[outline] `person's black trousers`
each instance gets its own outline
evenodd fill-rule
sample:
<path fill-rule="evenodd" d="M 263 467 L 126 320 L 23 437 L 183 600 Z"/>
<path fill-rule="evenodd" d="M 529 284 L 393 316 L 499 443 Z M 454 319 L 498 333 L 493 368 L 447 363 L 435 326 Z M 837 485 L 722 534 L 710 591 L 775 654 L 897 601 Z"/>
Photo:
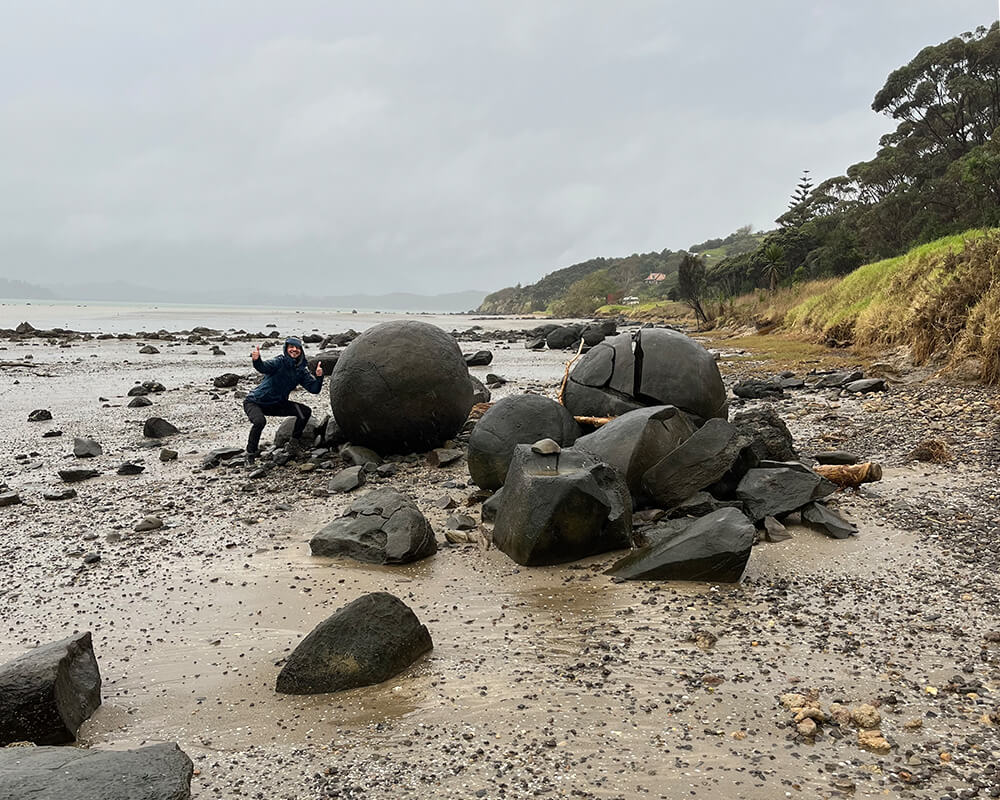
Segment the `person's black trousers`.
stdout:
<path fill-rule="evenodd" d="M 266 416 L 296 417 L 292 436 L 296 439 L 301 436 L 312 412 L 311 408 L 303 404 L 287 400 L 279 403 L 269 404 L 258 404 L 248 398 L 244 400 L 244 409 L 252 424 L 247 443 L 246 452 L 256 454 L 259 448 L 259 441 L 266 422 Z"/>

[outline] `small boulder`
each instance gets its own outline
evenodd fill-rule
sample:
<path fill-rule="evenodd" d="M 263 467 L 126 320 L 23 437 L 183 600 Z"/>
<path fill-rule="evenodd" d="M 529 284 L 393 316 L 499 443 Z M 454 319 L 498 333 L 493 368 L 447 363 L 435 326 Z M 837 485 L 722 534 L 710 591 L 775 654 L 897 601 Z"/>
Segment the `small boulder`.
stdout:
<path fill-rule="evenodd" d="M 345 606 L 319 625 L 297 645 L 277 677 L 276 690 L 280 693 L 301 695 L 333 692 L 380 683 L 400 673 L 433 648 L 432 641 L 428 631 L 409 607 L 393 595 L 383 592 L 366 594 Z"/>
<path fill-rule="evenodd" d="M 10 506 L 20 504 L 22 500 L 17 492 L 7 492 L 5 493 L 0 493 L 0 507 Z"/>
<path fill-rule="evenodd" d="M 375 451 L 363 446 L 349 444 L 339 449 L 338 454 L 345 462 L 357 466 L 363 466 L 371 462 L 379 466 L 382 462 L 382 458 Z"/>
<path fill-rule="evenodd" d="M 353 502 L 342 516 L 325 526 L 310 541 L 311 553 L 318 556 L 346 556 L 362 562 L 381 564 L 404 564 L 433 555 L 437 549 L 436 539 L 429 523 L 410 498 L 390 488 L 380 488 L 369 492 Z"/>
<path fill-rule="evenodd" d="M 786 424 L 772 408 L 766 406 L 760 408 L 739 412 L 733 416 L 732 423 L 744 439 L 749 442 L 749 446 L 758 460 L 792 461 L 797 459 L 798 455 L 795 450 L 793 438 Z"/>
<path fill-rule="evenodd" d="M 69 483 L 83 481 L 100 475 L 99 471 L 95 469 L 72 468 L 59 470 L 57 472 L 60 478 L 65 482 Z"/>
<path fill-rule="evenodd" d="M 148 438 L 162 438 L 179 433 L 179 429 L 165 419 L 158 417 L 151 417 L 145 421 L 143 428 L 143 435 Z"/>
<path fill-rule="evenodd" d="M 14 742 L 29 741 L 39 745 L 56 745 L 74 741 L 79 727 L 101 704 L 101 678 L 93 650 L 91 633 L 85 632 L 34 649 L 0 667 L 0 747 Z"/>
<path fill-rule="evenodd" d="M 744 503 L 748 516 L 756 522 L 767 516 L 775 516 L 798 509 L 810 502 L 835 491 L 837 487 L 801 463 L 795 462 L 782 463 L 774 462 L 761 462 L 760 467 L 749 470 L 739 484 L 736 494 Z"/>
<path fill-rule="evenodd" d="M 133 750 L 113 751 L 68 747 L 0 748 L 0 799 L 17 800 L 24 798 L 71 800 L 190 800 L 193 762 L 175 743 L 162 743 Z"/>
<path fill-rule="evenodd" d="M 338 472 L 328 483 L 327 487 L 329 491 L 337 493 L 344 493 L 352 491 L 362 485 L 365 479 L 364 470 L 364 466 L 352 466 L 344 469 Z"/>
<path fill-rule="evenodd" d="M 227 372 L 213 378 L 213 386 L 217 388 L 232 388 L 238 385 L 240 378 L 239 374 Z"/>
<path fill-rule="evenodd" d="M 167 448 L 162 448 L 159 453 L 159 460 L 162 462 L 167 462 L 175 460 L 179 457 L 178 451 Z"/>
<path fill-rule="evenodd" d="M 607 574 L 627 580 L 688 580 L 718 582 L 738 582 L 744 572 L 753 544 L 755 529 L 751 521 L 739 511 L 727 507 L 695 521 L 679 532 L 671 530 L 670 535 L 632 553 L 619 561 L 608 570 Z M 651 531 L 648 536 L 654 538 Z"/>
<path fill-rule="evenodd" d="M 151 345 L 145 345 L 137 351 L 141 354 L 158 354 L 161 352 L 157 348 Z"/>
<path fill-rule="evenodd" d="M 128 408 L 138 408 L 151 406 L 153 403 L 147 396 L 135 396 L 128 404 Z"/>
<path fill-rule="evenodd" d="M 847 383 L 844 387 L 845 391 L 854 394 L 860 394 L 886 391 L 886 383 L 884 379 L 880 378 L 870 378 L 868 379 L 861 379 Z"/>
<path fill-rule="evenodd" d="M 464 357 L 467 367 L 487 366 L 492 362 L 493 358 L 492 352 L 484 350 L 481 350 L 471 354 L 464 354 Z"/>
<path fill-rule="evenodd" d="M 50 411 L 46 409 L 35 409 L 28 416 L 28 421 L 33 422 L 52 420 L 52 415 Z"/>
<path fill-rule="evenodd" d="M 425 461 L 428 466 L 441 468 L 457 462 L 461 459 L 464 454 L 462 450 L 458 449 L 444 448 L 437 448 L 430 451 L 427 455 Z"/>
<path fill-rule="evenodd" d="M 857 526 L 844 519 L 821 503 L 813 502 L 803 506 L 801 512 L 802 520 L 820 528 L 831 537 L 838 539 L 845 539 L 858 533 Z"/>
<path fill-rule="evenodd" d="M 641 480 L 644 492 L 663 507 L 673 506 L 723 477 L 734 464 L 745 444 L 736 427 L 723 419 L 710 419 L 643 474 Z"/>
<path fill-rule="evenodd" d="M 120 465 L 116 471 L 118 475 L 131 476 L 141 474 L 145 469 L 144 465 L 136 462 L 126 461 Z"/>
<path fill-rule="evenodd" d="M 245 450 L 241 447 L 231 446 L 213 449 L 203 457 L 201 464 L 203 469 L 212 469 L 219 466 L 223 461 L 227 461 L 243 454 Z"/>
<path fill-rule="evenodd" d="M 71 499 L 77 497 L 77 490 L 68 487 L 60 490 L 48 490 L 43 493 L 43 499 L 50 501 L 57 501 Z"/>
<path fill-rule="evenodd" d="M 494 544 L 517 563 L 528 566 L 563 563 L 630 546 L 632 502 L 624 477 L 615 469 L 582 452 L 566 449 L 557 454 L 543 455 L 532 452 L 530 445 L 521 444 L 515 447 L 496 518 L 493 536 Z"/>
<path fill-rule="evenodd" d="M 88 438 L 76 437 L 74 440 L 74 456 L 78 458 L 90 458 L 103 455 L 103 448 L 96 440 Z"/>
<path fill-rule="evenodd" d="M 311 448 L 317 437 L 325 431 L 326 420 L 316 420 L 311 417 L 305 424 L 300 440 L 303 446 Z M 292 435 L 296 421 L 296 417 L 290 417 L 283 420 L 274 434 L 274 447 L 282 447 L 288 444 L 292 439 Z"/>
<path fill-rule="evenodd" d="M 164 523 L 159 517 L 153 515 L 149 515 L 144 517 L 141 521 L 134 526 L 133 530 L 137 532 L 146 532 L 162 528 Z"/>
<path fill-rule="evenodd" d="M 557 350 L 575 347 L 581 338 L 582 327 L 580 325 L 572 324 L 557 327 L 546 336 L 546 343 L 549 349 Z"/>
<path fill-rule="evenodd" d="M 738 397 L 745 399 L 769 399 L 780 398 L 784 396 L 783 384 L 778 380 L 770 380 L 748 379 L 737 383 L 733 387 L 733 393 Z"/>

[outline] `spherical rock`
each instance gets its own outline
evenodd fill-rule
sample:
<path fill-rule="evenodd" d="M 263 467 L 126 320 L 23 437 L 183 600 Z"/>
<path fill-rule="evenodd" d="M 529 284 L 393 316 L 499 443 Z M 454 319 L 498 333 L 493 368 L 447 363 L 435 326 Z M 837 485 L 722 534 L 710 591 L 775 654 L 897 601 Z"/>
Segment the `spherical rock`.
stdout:
<path fill-rule="evenodd" d="M 519 444 L 532 444 L 543 439 L 551 439 L 563 447 L 572 445 L 580 433 L 579 426 L 566 408 L 552 399 L 536 395 L 517 395 L 503 398 L 491 407 L 473 429 L 468 446 L 468 466 L 473 482 L 485 489 L 496 489 L 503 485 L 515 447 Z"/>
<path fill-rule="evenodd" d="M 465 361 L 458 344 L 451 335 L 433 325 L 417 321 L 393 321 L 374 326 L 353 341 L 342 353 L 330 381 L 330 401 L 335 418 L 352 443 L 365 445 L 383 454 L 422 452 L 437 446 L 455 434 L 465 422 L 473 403 L 473 388 Z"/>

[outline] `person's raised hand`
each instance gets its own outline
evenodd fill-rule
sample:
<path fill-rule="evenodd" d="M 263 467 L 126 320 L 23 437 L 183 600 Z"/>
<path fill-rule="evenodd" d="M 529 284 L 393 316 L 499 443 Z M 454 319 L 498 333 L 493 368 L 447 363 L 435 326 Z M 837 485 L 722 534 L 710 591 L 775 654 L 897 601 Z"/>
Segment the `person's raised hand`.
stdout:
<path fill-rule="evenodd" d="M 260 351 L 258 346 L 254 346 L 251 351 L 251 358 L 255 361 L 260 359 Z"/>
<path fill-rule="evenodd" d="M 316 364 L 315 373 L 316 377 L 322 377 L 324 373 L 322 365 L 322 362 L 318 360 Z"/>

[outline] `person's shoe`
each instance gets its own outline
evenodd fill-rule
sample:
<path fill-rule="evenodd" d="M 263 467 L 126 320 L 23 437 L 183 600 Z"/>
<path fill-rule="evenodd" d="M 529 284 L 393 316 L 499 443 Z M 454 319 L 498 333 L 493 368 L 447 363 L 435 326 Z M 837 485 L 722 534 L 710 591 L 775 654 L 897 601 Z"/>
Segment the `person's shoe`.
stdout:
<path fill-rule="evenodd" d="M 253 466 L 256 462 L 260 454 L 256 452 L 247 452 L 245 458 L 247 466 Z"/>

